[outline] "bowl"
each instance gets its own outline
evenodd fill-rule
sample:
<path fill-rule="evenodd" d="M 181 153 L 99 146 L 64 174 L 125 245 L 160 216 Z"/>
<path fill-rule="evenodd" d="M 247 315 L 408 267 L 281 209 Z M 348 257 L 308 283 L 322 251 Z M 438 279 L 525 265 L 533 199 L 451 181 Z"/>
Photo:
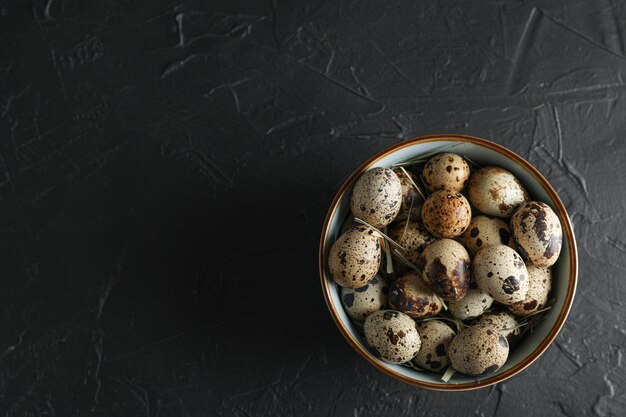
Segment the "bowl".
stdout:
<path fill-rule="evenodd" d="M 342 185 L 332 201 L 322 228 L 319 253 L 319 263 L 322 291 L 331 315 L 339 330 L 352 348 L 379 371 L 407 384 L 427 389 L 456 391 L 483 388 L 505 380 L 521 372 L 541 356 L 555 339 L 565 322 L 573 302 L 577 283 L 578 260 L 574 232 L 565 207 L 555 190 L 536 168 L 520 156 L 505 147 L 484 139 L 463 135 L 436 135 L 415 138 L 394 145 L 376 154 L 360 166 Z M 560 257 L 552 269 L 553 277 L 552 297 L 556 300 L 546 317 L 534 328 L 532 333 L 527 333 L 518 346 L 512 350 L 505 365 L 496 372 L 484 377 L 470 377 L 456 373 L 449 382 L 442 381 L 440 375 L 428 372 L 420 372 L 404 366 L 385 362 L 375 355 L 343 309 L 340 299 L 340 288 L 333 280 L 328 270 L 327 259 L 330 248 L 339 235 L 343 223 L 350 212 L 350 198 L 353 185 L 362 173 L 373 167 L 386 167 L 451 145 L 456 145 L 450 151 L 467 157 L 482 166 L 495 165 L 509 170 L 522 182 L 531 195 L 531 199 L 542 201 L 551 206 L 560 219 L 563 230 L 563 243 Z"/>

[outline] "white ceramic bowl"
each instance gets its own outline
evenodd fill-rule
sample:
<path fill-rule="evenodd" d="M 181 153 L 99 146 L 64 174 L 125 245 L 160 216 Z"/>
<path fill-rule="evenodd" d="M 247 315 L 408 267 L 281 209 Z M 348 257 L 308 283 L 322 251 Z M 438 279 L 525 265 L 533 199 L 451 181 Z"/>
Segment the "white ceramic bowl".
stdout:
<path fill-rule="evenodd" d="M 375 155 L 356 170 L 339 189 L 330 207 L 322 230 L 319 255 L 319 261 L 322 289 L 330 312 L 337 326 L 349 344 L 364 358 L 379 370 L 386 374 L 411 385 L 435 390 L 466 390 L 484 387 L 500 382 L 517 374 L 527 367 L 547 349 L 563 326 L 573 302 L 577 281 L 577 252 L 573 229 L 564 205 L 551 185 L 530 163 L 505 147 L 483 139 L 461 135 L 436 135 L 416 138 L 397 144 Z M 553 279 L 552 296 L 556 301 L 546 318 L 531 333 L 527 333 L 520 344 L 512 350 L 505 365 L 495 373 L 484 377 L 469 377 L 456 373 L 448 383 L 442 381 L 439 375 L 428 372 L 419 372 L 403 366 L 391 364 L 380 359 L 371 351 L 357 329 L 343 309 L 340 299 L 340 288 L 331 278 L 326 262 L 329 249 L 338 236 L 343 222 L 350 211 L 350 197 L 352 188 L 357 178 L 365 171 L 373 167 L 387 167 L 453 144 L 458 144 L 451 152 L 463 155 L 482 166 L 493 165 L 508 169 L 523 183 L 531 195 L 531 199 L 545 202 L 552 207 L 559 217 L 563 228 L 563 244 L 560 256 L 553 268 Z"/>

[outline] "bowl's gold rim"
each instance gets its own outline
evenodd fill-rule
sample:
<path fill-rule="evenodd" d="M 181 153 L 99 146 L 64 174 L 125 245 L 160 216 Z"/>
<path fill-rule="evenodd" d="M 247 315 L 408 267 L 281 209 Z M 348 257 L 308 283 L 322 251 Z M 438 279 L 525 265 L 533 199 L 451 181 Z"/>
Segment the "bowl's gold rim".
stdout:
<path fill-rule="evenodd" d="M 564 205 L 555 190 L 541 173 L 526 160 L 514 152 L 503 146 L 481 138 L 466 135 L 452 134 L 439 134 L 418 137 L 393 145 L 379 152 L 357 168 L 343 184 L 335 195 L 325 219 L 321 234 L 319 254 L 319 264 L 321 284 L 325 300 L 334 321 L 341 333 L 354 350 L 376 368 L 387 375 L 413 386 L 435 390 L 448 391 L 458 391 L 469 390 L 486 387 L 503 381 L 517 374 L 529 366 L 540 357 L 554 340 L 563 326 L 572 306 L 577 284 L 578 260 L 576 243 L 572 225 Z M 438 384 L 412 379 L 382 365 L 377 358 L 373 357 L 358 344 L 341 320 L 330 297 L 329 279 L 326 278 L 326 261 L 324 255 L 330 220 L 337 208 L 340 200 L 356 179 L 361 174 L 381 158 L 400 149 L 419 143 L 448 140 L 458 142 L 466 142 L 476 144 L 498 152 L 519 164 L 535 177 L 548 193 L 555 205 L 569 243 L 570 267 L 569 281 L 565 301 L 556 322 L 547 336 L 531 354 L 507 371 L 479 381 L 460 384 Z"/>

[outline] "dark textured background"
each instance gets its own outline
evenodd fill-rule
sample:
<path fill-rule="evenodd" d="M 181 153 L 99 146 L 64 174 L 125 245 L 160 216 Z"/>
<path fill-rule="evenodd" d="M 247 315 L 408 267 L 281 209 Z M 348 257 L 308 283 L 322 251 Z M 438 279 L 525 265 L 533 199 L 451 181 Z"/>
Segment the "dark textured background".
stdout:
<path fill-rule="evenodd" d="M 360 1 L 353 4 L 314 0 L 297 4 L 279 0 L 147 1 L 143 2 L 50 0 L 46 2 L 0 1 L 0 414 L 7 416 L 360 416 L 371 415 L 418 416 L 504 415 L 623 416 L 626 409 L 626 376 L 623 359 L 626 336 L 626 82 L 626 3 L 617 0 L 537 1 Z M 458 394 L 431 392 L 408 387 L 375 371 L 347 346 L 332 322 L 321 297 L 317 267 L 318 236 L 329 201 L 348 174 L 374 152 L 413 136 L 445 132 L 478 135 L 508 146 L 534 163 L 559 191 L 575 223 L 580 255 L 580 286 L 570 318 L 555 344 L 523 374 L 493 388 Z"/>

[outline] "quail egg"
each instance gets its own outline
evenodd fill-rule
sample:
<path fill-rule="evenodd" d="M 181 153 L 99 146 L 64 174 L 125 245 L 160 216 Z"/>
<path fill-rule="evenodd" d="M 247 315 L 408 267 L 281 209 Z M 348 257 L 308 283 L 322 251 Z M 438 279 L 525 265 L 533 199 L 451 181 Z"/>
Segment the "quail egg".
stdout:
<path fill-rule="evenodd" d="M 447 301 L 454 301 L 462 299 L 467 294 L 470 283 L 470 266 L 471 264 L 469 255 L 463 246 L 459 243 L 450 239 L 439 239 L 428 245 L 424 251 L 422 260 L 420 264 L 423 268 L 423 275 L 424 279 L 438 295 Z"/>
<path fill-rule="evenodd" d="M 507 246 L 501 245 L 493 245 L 481 249 L 475 256 L 473 262 L 473 275 L 478 286 L 481 290 L 490 294 L 494 300 L 503 304 L 509 305 L 525 299 L 528 289 L 528 275 L 526 267 L 521 257 L 514 250 Z"/>
<path fill-rule="evenodd" d="M 438 191 L 430 195 L 422 207 L 422 221 L 427 230 L 436 237 L 450 238 L 459 236 L 465 231 L 469 224 L 471 219 L 471 209 L 468 201 L 463 195 L 457 192 L 449 191 Z"/>
<path fill-rule="evenodd" d="M 370 281 L 375 276 L 379 269 L 381 262 L 381 245 L 379 241 L 378 235 L 372 228 L 361 226 L 352 229 L 342 234 L 331 247 L 328 260 L 328 266 L 331 274 L 335 281 L 342 287 L 357 288 L 362 287 Z"/>
<path fill-rule="evenodd" d="M 518 323 L 515 317 L 509 312 L 505 310 L 497 310 L 495 311 L 483 314 L 476 322 L 475 324 L 480 325 L 489 326 L 499 331 L 501 335 L 505 337 L 509 343 L 510 348 L 517 343 L 519 331 L 516 331 Z"/>
<path fill-rule="evenodd" d="M 461 320 L 467 320 L 472 319 L 481 315 L 488 309 L 490 308 L 493 303 L 493 298 L 487 293 L 482 291 L 475 284 L 470 286 L 470 288 L 466 296 L 457 301 L 452 301 L 448 303 L 449 310 L 454 317 Z"/>
<path fill-rule="evenodd" d="M 392 283 L 389 290 L 389 304 L 393 309 L 404 313 L 414 318 L 420 318 L 433 316 L 439 313 L 443 307 L 441 300 L 433 292 L 423 281 L 416 272 L 411 271 L 401 276 Z"/>
<path fill-rule="evenodd" d="M 394 223 L 391 227 L 388 234 L 390 238 L 400 245 L 405 250 L 402 250 L 403 256 L 409 261 L 415 265 L 418 264 L 422 256 L 425 247 L 435 239 L 425 228 L 420 221 L 404 221 Z"/>
<path fill-rule="evenodd" d="M 449 347 L 449 356 L 453 368 L 462 373 L 471 376 L 484 376 L 492 373 L 498 370 L 507 360 L 509 351 L 509 345 L 506 339 L 495 329 L 491 327 L 479 325 L 474 325 L 463 330 L 454 338 Z"/>
<path fill-rule="evenodd" d="M 355 321 L 364 321 L 367 316 L 373 312 L 383 309 L 387 303 L 388 287 L 383 277 L 377 274 L 369 283 L 362 287 L 356 288 L 351 288 L 341 287 L 341 301 L 347 314 Z"/>
<path fill-rule="evenodd" d="M 455 332 L 447 325 L 443 322 L 438 320 L 430 320 L 417 324 L 418 330 L 422 344 L 420 349 L 413 360 L 414 363 L 424 369 L 442 373 L 449 365 L 448 348 L 450 344 L 455 336 Z"/>
<path fill-rule="evenodd" d="M 420 219 L 421 208 L 423 201 L 416 187 L 417 183 L 419 180 L 416 175 L 409 171 L 397 168 L 393 170 L 400 180 L 402 191 L 402 201 L 400 210 L 394 221 L 401 221 L 409 218 L 412 220 Z M 407 172 L 409 176 L 406 175 Z"/>
<path fill-rule="evenodd" d="M 365 172 L 357 181 L 352 192 L 351 203 L 351 209 L 354 216 L 361 219 L 375 227 L 383 227 L 391 223 L 399 212 L 402 201 L 402 189 L 400 180 L 396 174 L 388 168 L 376 167 Z"/>
<path fill-rule="evenodd" d="M 471 256 L 474 256 L 478 251 L 484 247 L 498 244 L 507 245 L 515 249 L 515 245 L 513 239 L 511 239 L 509 225 L 499 218 L 491 218 L 484 216 L 474 216 L 471 220 L 469 225 L 463 235 L 466 247 Z"/>
<path fill-rule="evenodd" d="M 562 231 L 561 224 L 558 217 L 551 208 L 547 204 L 536 201 L 532 201 L 523 205 L 516 211 L 511 219 L 511 231 L 517 245 L 518 250 L 524 259 L 539 267 L 551 267 L 557 260 L 560 253 L 562 242 Z"/>
<path fill-rule="evenodd" d="M 470 179 L 468 190 L 469 199 L 473 205 L 481 212 L 488 215 L 500 217 L 509 217 L 518 206 L 529 200 L 529 194 L 516 177 L 510 172 L 498 167 L 486 167 L 478 170 Z"/>
<path fill-rule="evenodd" d="M 364 332 L 367 343 L 383 360 L 393 363 L 403 363 L 412 360 L 419 350 L 421 345 L 421 341 L 415 321 L 405 314 L 397 311 L 389 310 L 385 310 L 375 312 L 369 315 L 364 322 Z"/>
<path fill-rule="evenodd" d="M 527 264 L 527 268 L 529 281 L 529 288 L 525 299 L 521 301 L 508 306 L 509 311 L 518 316 L 524 317 L 529 315 L 544 307 L 547 303 L 549 294 L 551 290 L 552 281 L 551 270 L 548 268 L 542 268 Z"/>
<path fill-rule="evenodd" d="M 459 192 L 465 187 L 470 176 L 470 169 L 465 159 L 458 155 L 450 153 L 443 153 L 433 157 L 425 164 L 422 174 L 425 185 L 430 192 L 434 192 L 440 190 L 447 190 Z"/>

